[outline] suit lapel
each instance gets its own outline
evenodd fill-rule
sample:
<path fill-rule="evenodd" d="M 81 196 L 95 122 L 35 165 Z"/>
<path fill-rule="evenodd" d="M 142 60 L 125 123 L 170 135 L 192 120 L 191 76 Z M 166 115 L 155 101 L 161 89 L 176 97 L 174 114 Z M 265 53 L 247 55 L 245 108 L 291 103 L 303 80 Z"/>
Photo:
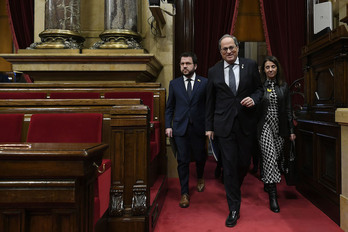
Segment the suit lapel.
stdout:
<path fill-rule="evenodd" d="M 191 94 L 191 99 L 193 98 L 195 94 L 198 90 L 199 88 L 201 83 L 201 79 L 196 75 L 195 81 L 193 86 L 193 90 Z"/>
<path fill-rule="evenodd" d="M 245 69 L 246 71 L 245 65 L 246 65 L 243 59 L 241 57 L 239 60 L 240 65 L 239 63 L 240 72 L 239 75 L 240 73 L 239 80 L 239 84 L 237 92 L 237 96 L 238 94 L 244 87 L 246 81 L 245 76 Z"/>
<path fill-rule="evenodd" d="M 218 74 L 219 79 L 217 81 L 221 83 L 222 83 L 222 84 L 226 90 L 226 91 L 230 91 L 232 95 L 233 95 L 232 91 L 226 83 L 225 80 L 224 67 L 224 63 L 222 60 L 220 63 L 220 66 L 218 70 L 219 72 L 219 76 Z"/>
<path fill-rule="evenodd" d="M 224 63 L 222 60 L 219 64 L 219 67 L 217 71 L 218 71 L 218 79 L 217 81 L 221 83 L 225 83 L 224 84 L 226 87 L 227 88 L 229 89 L 229 87 L 226 83 L 225 81 L 224 68 Z"/>
<path fill-rule="evenodd" d="M 182 77 L 180 77 L 180 80 L 178 82 L 179 88 L 177 89 L 180 89 L 182 93 L 182 96 L 186 96 L 185 97 L 188 101 L 190 100 L 187 92 L 186 89 L 184 81 L 184 78 Z M 192 93 L 191 94 L 192 96 Z"/>

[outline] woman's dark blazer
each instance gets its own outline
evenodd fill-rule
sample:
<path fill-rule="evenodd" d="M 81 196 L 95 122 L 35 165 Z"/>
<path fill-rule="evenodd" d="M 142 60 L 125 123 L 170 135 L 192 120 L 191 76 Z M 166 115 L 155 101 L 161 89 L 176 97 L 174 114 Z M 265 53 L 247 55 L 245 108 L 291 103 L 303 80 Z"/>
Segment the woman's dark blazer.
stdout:
<path fill-rule="evenodd" d="M 279 128 L 279 132 L 280 136 L 285 137 L 290 137 L 290 134 L 294 133 L 293 118 L 291 102 L 289 88 L 286 82 L 281 86 L 275 83 L 275 89 L 277 96 L 278 108 Z M 258 110 L 260 118 L 257 128 L 258 130 L 258 138 L 260 138 L 263 126 L 265 122 L 265 118 L 268 110 L 270 93 L 266 89 L 271 87 L 266 80 L 263 85 L 264 89 L 264 95 L 259 106 Z"/>

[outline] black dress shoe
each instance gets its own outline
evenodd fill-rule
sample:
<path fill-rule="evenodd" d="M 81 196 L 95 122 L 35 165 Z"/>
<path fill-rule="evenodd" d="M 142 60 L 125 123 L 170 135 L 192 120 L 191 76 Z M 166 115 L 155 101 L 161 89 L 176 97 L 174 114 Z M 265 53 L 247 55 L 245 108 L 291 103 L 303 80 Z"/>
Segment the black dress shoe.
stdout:
<path fill-rule="evenodd" d="M 238 211 L 231 211 L 228 216 L 225 223 L 226 227 L 233 227 L 237 224 L 237 220 L 238 220 L 240 216 Z"/>

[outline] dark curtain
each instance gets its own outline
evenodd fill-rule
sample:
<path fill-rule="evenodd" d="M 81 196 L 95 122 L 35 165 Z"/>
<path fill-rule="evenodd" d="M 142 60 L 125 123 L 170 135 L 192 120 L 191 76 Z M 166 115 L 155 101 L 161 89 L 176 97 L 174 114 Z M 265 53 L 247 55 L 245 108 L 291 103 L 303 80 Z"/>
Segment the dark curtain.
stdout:
<path fill-rule="evenodd" d="M 291 84 L 296 80 L 303 77 L 303 74 L 300 56 L 301 56 L 301 49 L 305 44 L 305 37 L 306 39 L 305 30 L 306 17 L 305 10 L 305 1 L 301 0 L 263 0 L 265 16 L 271 51 L 272 51 L 272 55 L 276 56 L 279 60 L 284 70 L 286 77 L 287 83 Z"/>
<path fill-rule="evenodd" d="M 229 34 L 232 27 L 233 16 L 236 0 L 220 0 L 216 1 L 206 0 L 196 0 L 194 6 L 195 10 L 194 15 L 194 51 L 197 55 L 198 59 L 198 63 L 197 74 L 207 77 L 208 69 L 221 59 L 221 57 L 218 48 L 218 42 L 221 37 L 225 34 Z"/>
<path fill-rule="evenodd" d="M 19 49 L 24 49 L 30 46 L 31 42 L 32 44 L 34 40 L 34 0 L 6 0 L 7 8 L 11 26 L 12 33 L 14 44 L 16 51 Z"/>
<path fill-rule="evenodd" d="M 34 42 L 34 0 L 6 0 L 7 12 L 9 17 L 10 27 L 12 32 L 12 36 L 15 49 L 16 53 L 20 49 L 24 49 L 30 46 L 30 44 Z M 26 73 L 23 74 L 25 81 L 31 83 L 33 81 Z"/>
<path fill-rule="evenodd" d="M 299 110 L 304 103 L 304 87 L 303 72 L 301 60 L 301 50 L 306 42 L 306 3 L 302 0 L 284 0 L 280 1 L 276 0 L 260 0 L 261 6 L 263 2 L 264 10 L 264 17 L 266 22 L 269 39 L 270 47 L 272 54 L 278 58 L 283 68 L 287 83 L 289 84 L 292 97 L 292 103 L 295 111 Z"/>

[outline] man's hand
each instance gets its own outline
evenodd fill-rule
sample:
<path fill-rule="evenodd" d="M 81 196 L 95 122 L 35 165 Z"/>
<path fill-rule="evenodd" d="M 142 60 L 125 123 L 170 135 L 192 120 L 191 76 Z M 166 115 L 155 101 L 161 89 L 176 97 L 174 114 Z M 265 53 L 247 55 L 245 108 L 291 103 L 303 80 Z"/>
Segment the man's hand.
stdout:
<path fill-rule="evenodd" d="M 241 105 L 248 107 L 251 107 L 255 105 L 255 104 L 252 98 L 251 97 L 248 97 L 244 98 L 241 102 L 240 101 Z"/>
<path fill-rule="evenodd" d="M 172 128 L 166 128 L 165 130 L 165 134 L 169 137 L 173 137 L 172 134 Z"/>
<path fill-rule="evenodd" d="M 214 138 L 214 132 L 212 131 L 206 131 L 205 133 L 206 137 L 207 135 L 209 139 L 213 140 Z"/>

